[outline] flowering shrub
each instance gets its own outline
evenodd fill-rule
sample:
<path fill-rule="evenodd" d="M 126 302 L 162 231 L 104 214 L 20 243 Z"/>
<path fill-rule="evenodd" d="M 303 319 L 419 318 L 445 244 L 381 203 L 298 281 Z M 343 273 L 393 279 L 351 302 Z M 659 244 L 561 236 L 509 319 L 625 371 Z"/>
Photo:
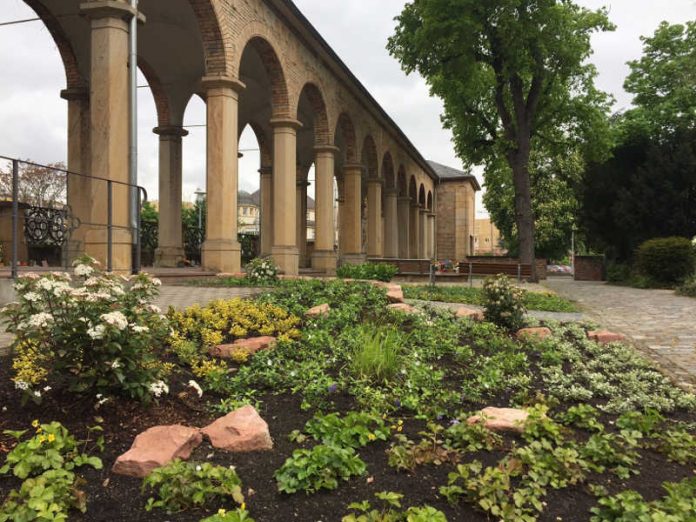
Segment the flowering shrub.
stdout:
<path fill-rule="evenodd" d="M 96 260 L 86 257 L 74 263 L 74 279 L 67 273 L 54 273 L 44 276 L 28 274 L 19 278 L 14 286 L 19 300 L 2 309 L 2 315 L 9 323 L 7 330 L 15 335 L 13 366 L 15 386 L 29 398 L 39 402 L 43 394 L 53 388 L 65 388 L 72 392 L 102 395 L 119 394 L 145 401 L 167 390 L 162 380 L 167 368 L 157 358 L 156 350 L 167 337 L 168 321 L 151 302 L 158 292 L 159 281 L 144 274 L 128 277 L 100 272 Z"/>
<path fill-rule="evenodd" d="M 522 327 L 524 323 L 524 315 L 526 311 L 524 303 L 525 292 L 511 283 L 507 276 L 500 274 L 498 276 L 486 278 L 483 287 L 484 309 L 484 313 L 486 320 L 509 330 L 516 330 Z"/>
<path fill-rule="evenodd" d="M 267 284 L 279 281 L 278 280 L 278 267 L 271 258 L 256 258 L 249 262 L 246 266 L 247 279 L 253 283 Z"/>

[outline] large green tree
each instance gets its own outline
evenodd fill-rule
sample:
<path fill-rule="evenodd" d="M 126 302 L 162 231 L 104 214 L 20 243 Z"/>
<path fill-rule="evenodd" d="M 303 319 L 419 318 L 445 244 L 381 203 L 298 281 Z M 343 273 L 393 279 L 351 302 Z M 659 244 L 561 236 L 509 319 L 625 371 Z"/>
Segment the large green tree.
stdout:
<path fill-rule="evenodd" d="M 453 131 L 456 150 L 465 163 L 492 166 L 501 161 L 507 162 L 514 191 L 514 207 L 521 261 L 534 265 L 535 228 L 530 181 L 530 155 L 534 152 L 550 157 L 567 154 L 570 149 L 581 149 L 585 152 L 599 153 L 608 147 L 606 118 L 608 97 L 594 88 L 595 69 L 587 61 L 592 51 L 590 39 L 593 32 L 613 29 L 604 10 L 593 11 L 579 7 L 569 0 L 414 0 L 406 5 L 397 20 L 396 32 L 389 40 L 388 49 L 401 63 L 407 73 L 418 71 L 427 81 L 433 94 L 443 99 L 445 109 L 443 123 Z"/>

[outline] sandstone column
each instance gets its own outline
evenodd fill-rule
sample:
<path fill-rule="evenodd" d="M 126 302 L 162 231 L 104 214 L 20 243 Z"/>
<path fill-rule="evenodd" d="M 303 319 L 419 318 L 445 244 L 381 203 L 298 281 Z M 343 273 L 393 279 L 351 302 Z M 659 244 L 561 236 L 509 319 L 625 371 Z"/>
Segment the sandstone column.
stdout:
<path fill-rule="evenodd" d="M 436 240 L 436 233 L 435 222 L 436 216 L 434 213 L 430 212 L 428 215 L 428 217 L 429 245 L 428 243 L 429 250 L 428 257 L 431 259 L 437 259 Z"/>
<path fill-rule="evenodd" d="M 394 189 L 387 189 L 385 192 L 384 217 L 384 257 L 389 258 L 396 258 L 399 256 L 398 247 L 399 243 L 397 191 Z"/>
<path fill-rule="evenodd" d="M 408 259 L 410 256 L 410 211 L 411 201 L 409 197 L 399 197 L 397 200 L 398 230 L 398 257 L 402 259 Z"/>
<path fill-rule="evenodd" d="M 427 250 L 428 240 L 428 221 L 427 223 L 428 215 L 428 210 L 424 208 L 420 208 L 419 211 L 419 256 L 422 260 L 428 257 Z"/>
<path fill-rule="evenodd" d="M 297 166 L 296 162 L 297 152 L 296 133 L 302 124 L 298 120 L 288 119 L 272 119 L 270 123 L 274 130 L 273 161 L 273 235 L 274 241 L 272 249 L 273 258 L 285 275 L 297 275 L 299 271 L 299 252 L 297 246 L 296 222 L 297 202 L 296 192 Z"/>
<path fill-rule="evenodd" d="M 342 237 L 345 239 L 343 252 L 344 260 L 348 263 L 358 264 L 364 261 L 364 256 L 362 250 L 362 223 L 361 208 L 362 165 L 344 165 L 344 189 L 345 201 L 342 208 L 344 215 L 342 222 L 344 228 Z"/>
<path fill-rule="evenodd" d="M 91 146 L 90 175 L 111 181 L 92 180 L 90 221 L 101 226 L 89 228 L 85 236 L 86 252 L 104 263 L 108 267 L 109 240 L 107 226 L 109 220 L 108 203 L 108 192 L 111 185 L 112 209 L 112 260 L 111 269 L 118 271 L 130 271 L 132 266 L 132 234 L 129 217 L 129 124 L 128 43 L 129 31 L 128 22 L 137 12 L 124 2 L 81 3 L 81 12 L 90 20 L 91 28 L 90 100 L 90 132 Z"/>
<path fill-rule="evenodd" d="M 327 145 L 315 147 L 315 177 L 316 181 L 315 222 L 315 248 L 312 257 L 312 269 L 321 270 L 331 274 L 335 272 L 337 263 L 336 254 L 334 249 L 335 237 L 334 202 L 334 184 L 335 154 L 340 150 L 336 147 Z"/>
<path fill-rule="evenodd" d="M 367 254 L 369 258 L 377 258 L 382 257 L 380 245 L 382 235 L 380 230 L 382 217 L 382 182 L 378 179 L 369 179 L 367 183 L 368 187 L 368 250 Z"/>
<path fill-rule="evenodd" d="M 410 241 L 409 254 L 411 258 L 416 259 L 420 258 L 420 208 L 417 203 L 411 202 L 410 211 L 410 221 L 409 225 Z"/>
<path fill-rule="evenodd" d="M 207 200 L 206 239 L 202 248 L 202 264 L 206 269 L 224 273 L 237 273 L 241 271 L 241 249 L 238 239 L 238 210 L 237 201 L 238 179 L 238 97 L 245 85 L 232 78 L 213 76 L 203 78 L 202 85 L 206 92 L 207 116 Z"/>
<path fill-rule="evenodd" d="M 264 166 L 259 170 L 260 178 L 260 230 L 261 252 L 261 257 L 270 256 L 272 252 L 273 242 L 273 169 L 269 166 Z"/>
<path fill-rule="evenodd" d="M 309 182 L 301 178 L 305 176 L 304 169 L 298 166 L 298 177 L 296 194 L 297 202 L 297 227 L 296 232 L 297 242 L 297 246 L 299 254 L 299 266 L 303 268 L 307 266 L 307 207 L 307 195 Z"/>
<path fill-rule="evenodd" d="M 92 184 L 90 179 L 91 159 L 89 89 L 68 89 L 61 91 L 61 97 L 68 101 L 68 147 L 67 156 L 68 160 L 67 169 L 72 173 L 83 175 L 67 175 L 67 202 L 72 216 L 80 226 L 72 232 L 69 245 L 69 255 L 72 259 L 84 253 L 84 243 L 87 225 L 90 220 Z"/>
<path fill-rule="evenodd" d="M 156 127 L 153 132 L 159 136 L 159 243 L 155 255 L 156 266 L 163 267 L 177 267 L 185 258 L 182 229 L 182 137 L 189 135 L 187 131 L 180 126 Z"/>

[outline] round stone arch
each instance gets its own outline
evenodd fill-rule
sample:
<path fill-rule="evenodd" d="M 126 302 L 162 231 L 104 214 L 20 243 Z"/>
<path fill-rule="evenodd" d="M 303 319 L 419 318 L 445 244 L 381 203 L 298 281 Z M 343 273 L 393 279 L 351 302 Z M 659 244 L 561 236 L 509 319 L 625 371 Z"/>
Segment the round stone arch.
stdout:
<path fill-rule="evenodd" d="M 271 83 L 271 101 L 273 113 L 273 118 L 291 118 L 292 114 L 287 79 L 280 53 L 276 50 L 283 47 L 275 43 L 275 38 L 267 26 L 260 22 L 251 22 L 241 32 L 237 40 L 238 44 L 236 47 L 238 51 L 235 62 L 234 77 L 240 78 L 243 59 L 247 50 L 251 47 L 257 52 L 259 56 Z"/>
<path fill-rule="evenodd" d="M 376 144 L 374 139 L 370 133 L 364 138 L 361 156 L 361 160 L 366 170 L 367 178 L 372 179 L 381 179 Z"/>
<path fill-rule="evenodd" d="M 339 113 L 334 133 L 334 145 L 340 148 L 343 154 L 343 159 L 346 164 L 354 164 L 358 162 L 357 149 L 357 141 L 355 128 L 353 119 L 347 111 L 343 111 Z"/>
<path fill-rule="evenodd" d="M 220 3 L 212 0 L 188 0 L 197 20 L 203 43 L 206 75 L 230 76 L 232 72 L 230 66 L 232 53 L 228 35 L 231 34 L 224 23 L 225 17 L 219 13 Z"/>
<path fill-rule="evenodd" d="M 302 102 L 306 99 L 313 113 L 314 141 L 316 145 L 329 145 L 334 141 L 329 126 L 329 120 L 327 106 L 325 100 L 324 91 L 318 82 L 312 81 L 307 81 L 300 91 L 294 104 L 295 110 L 295 118 L 301 121 L 300 111 Z"/>
<path fill-rule="evenodd" d="M 159 127 L 169 127 L 172 123 L 170 105 L 170 100 L 164 87 L 156 72 L 142 57 L 138 57 L 138 67 L 145 78 L 148 84 L 154 99 Z"/>
<path fill-rule="evenodd" d="M 270 167 L 272 164 L 272 140 L 269 139 L 262 125 L 258 122 L 254 120 L 250 120 L 240 127 L 243 129 L 248 125 L 252 130 L 258 143 L 260 151 L 260 167 Z"/>
<path fill-rule="evenodd" d="M 427 195 L 427 199 L 426 208 L 432 212 L 433 210 L 433 195 L 432 191 L 428 191 Z"/>
<path fill-rule="evenodd" d="M 427 198 L 426 193 L 425 186 L 422 182 L 420 185 L 418 196 L 418 203 L 422 208 L 426 208 L 427 202 Z"/>
<path fill-rule="evenodd" d="M 394 169 L 394 164 L 393 159 L 391 153 L 387 150 L 384 154 L 382 162 L 382 177 L 385 182 L 385 187 L 388 189 L 396 189 L 396 179 Z"/>
<path fill-rule="evenodd" d="M 399 197 L 408 197 L 408 191 L 407 176 L 405 166 L 402 164 L 400 164 L 397 175 L 397 182 L 396 186 L 398 193 Z"/>
<path fill-rule="evenodd" d="M 411 200 L 412 204 L 418 204 L 418 187 L 415 175 L 411 175 L 409 180 L 408 191 L 408 195 Z"/>

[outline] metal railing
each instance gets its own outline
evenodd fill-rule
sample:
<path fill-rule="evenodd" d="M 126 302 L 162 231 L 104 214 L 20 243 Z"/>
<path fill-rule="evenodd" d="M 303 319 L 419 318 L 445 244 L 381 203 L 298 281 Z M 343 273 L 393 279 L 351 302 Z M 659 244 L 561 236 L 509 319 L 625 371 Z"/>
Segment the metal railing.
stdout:
<path fill-rule="evenodd" d="M 75 232 L 102 229 L 106 231 L 106 267 L 108 271 L 113 271 L 114 231 L 125 230 L 132 235 L 132 271 L 137 274 L 141 269 L 141 232 L 140 211 L 135 213 L 138 217 L 133 225 L 116 223 L 114 217 L 114 191 L 137 192 L 136 203 L 139 210 L 147 199 L 147 192 L 143 187 L 124 182 L 73 172 L 58 165 L 46 165 L 0 155 L 0 195 L 4 203 L 11 201 L 11 271 L 13 279 L 17 276 L 20 263 L 38 262 L 31 255 L 30 249 L 52 248 L 61 250 L 61 265 L 68 269 L 71 238 Z M 100 204 L 106 204 L 105 222 L 93 221 L 94 213 L 89 211 L 89 206 L 98 208 Z M 74 214 L 72 206 L 75 202 L 81 205 L 84 211 Z M 20 246 L 27 248 L 24 260 L 20 260 Z M 84 252 L 84 245 L 76 247 L 74 254 Z M 0 235 L 7 234 L 6 227 L 0 227 Z M 7 237 L 0 237 L 2 244 L 7 243 Z M 25 223 L 20 232 L 20 220 Z M 77 190 L 72 186 L 73 182 L 78 184 Z M 25 241 L 20 245 L 20 239 L 23 235 Z M 92 201 L 103 197 L 105 201 Z M 2 217 L 3 209 L 0 209 L 0 221 Z"/>

